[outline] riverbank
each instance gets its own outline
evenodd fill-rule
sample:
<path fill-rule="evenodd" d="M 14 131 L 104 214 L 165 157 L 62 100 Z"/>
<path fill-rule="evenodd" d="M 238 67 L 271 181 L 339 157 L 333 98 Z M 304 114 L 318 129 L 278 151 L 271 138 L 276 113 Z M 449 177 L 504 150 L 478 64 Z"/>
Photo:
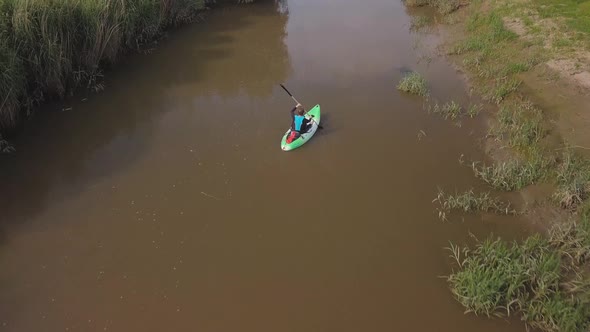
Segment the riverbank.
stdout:
<path fill-rule="evenodd" d="M 590 325 L 590 278 L 588 274 L 588 260 L 590 253 L 589 211 L 590 167 L 587 151 L 590 141 L 586 130 L 590 116 L 583 111 L 589 106 L 590 71 L 589 40 L 590 18 L 581 14 L 586 7 L 571 1 L 511 2 L 490 0 L 466 3 L 457 1 L 405 2 L 409 6 L 430 5 L 437 8 L 441 16 L 436 17 L 445 27 L 447 40 L 442 50 L 467 77 L 472 89 L 491 105 L 489 131 L 485 138 L 485 148 L 493 161 L 487 164 L 477 160 L 470 163 L 476 177 L 488 184 L 491 191 L 520 193 L 519 212 L 547 230 L 546 239 L 534 236 L 521 243 L 508 244 L 500 240 L 475 241 L 474 248 L 451 246 L 456 269 L 448 278 L 453 293 L 469 312 L 488 315 L 519 315 L 528 325 L 546 331 L 586 331 Z M 446 221 L 451 210 L 508 212 L 506 205 L 488 193 L 478 194 L 470 192 L 450 196 L 439 194 L 437 200 L 441 205 L 439 215 Z M 448 103 L 440 107 L 436 104 L 427 108 L 454 120 L 461 112 L 460 106 Z M 426 19 L 417 17 L 414 26 L 423 26 Z"/>
<path fill-rule="evenodd" d="M 0 65 L 3 69 L 0 78 L 0 150 L 6 152 L 10 151 L 2 137 L 10 133 L 19 122 L 31 115 L 32 110 L 42 102 L 53 99 L 61 99 L 72 94 L 79 88 L 101 91 L 104 87 L 102 83 L 103 70 L 114 64 L 125 54 L 144 51 L 147 45 L 158 39 L 166 29 L 199 20 L 210 4 L 209 0 L 162 0 L 158 1 L 136 0 L 116 1 L 112 0 L 56 1 L 28 1 L 0 0 Z M 240 3 L 253 1 L 236 1 Z"/>

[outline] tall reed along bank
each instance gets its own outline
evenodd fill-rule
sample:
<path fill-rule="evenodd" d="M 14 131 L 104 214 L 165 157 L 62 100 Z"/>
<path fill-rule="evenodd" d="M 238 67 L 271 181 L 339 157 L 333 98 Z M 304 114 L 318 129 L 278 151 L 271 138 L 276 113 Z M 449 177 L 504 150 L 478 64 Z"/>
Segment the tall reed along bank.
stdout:
<path fill-rule="evenodd" d="M 199 18 L 202 11 L 212 4 L 209 0 L 0 0 L 0 135 L 5 135 L 30 113 L 34 106 L 45 100 L 63 97 L 82 87 L 100 89 L 97 79 L 101 76 L 101 69 L 113 64 L 123 54 L 140 50 L 143 45 L 159 37 L 165 29 L 182 24 L 193 22 Z M 232 0 L 227 2 L 236 3 L 253 2 Z"/>

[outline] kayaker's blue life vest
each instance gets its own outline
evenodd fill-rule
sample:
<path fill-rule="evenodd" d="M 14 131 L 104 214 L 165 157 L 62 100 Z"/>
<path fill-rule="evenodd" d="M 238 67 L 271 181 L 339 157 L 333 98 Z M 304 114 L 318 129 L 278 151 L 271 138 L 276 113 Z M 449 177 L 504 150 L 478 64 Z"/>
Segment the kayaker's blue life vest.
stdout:
<path fill-rule="evenodd" d="M 295 131 L 301 131 L 302 127 L 303 121 L 305 118 L 304 116 L 299 115 L 295 115 L 294 118 L 294 126 Z"/>

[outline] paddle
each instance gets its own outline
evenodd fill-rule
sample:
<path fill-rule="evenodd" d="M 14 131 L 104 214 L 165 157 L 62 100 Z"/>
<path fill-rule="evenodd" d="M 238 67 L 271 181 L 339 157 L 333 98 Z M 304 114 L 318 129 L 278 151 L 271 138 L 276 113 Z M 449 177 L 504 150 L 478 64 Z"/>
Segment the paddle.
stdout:
<path fill-rule="evenodd" d="M 297 101 L 297 100 L 289 91 L 283 84 L 280 84 L 280 85 L 288 94 L 296 103 L 301 105 L 302 104 Z M 318 124 L 318 129 L 323 129 L 323 127 L 322 126 Z M 315 120 L 311 120 L 313 121 L 317 123 Z"/>
<path fill-rule="evenodd" d="M 283 84 L 280 84 L 280 85 L 288 94 L 297 104 L 300 104 L 297 100 L 289 91 Z"/>

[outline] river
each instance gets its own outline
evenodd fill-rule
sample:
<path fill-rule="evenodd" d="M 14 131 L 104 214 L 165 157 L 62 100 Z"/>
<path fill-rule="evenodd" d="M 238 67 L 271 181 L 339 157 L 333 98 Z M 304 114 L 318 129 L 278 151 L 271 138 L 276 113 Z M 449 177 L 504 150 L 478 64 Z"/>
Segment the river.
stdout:
<path fill-rule="evenodd" d="M 409 10 L 398 0 L 292 0 L 287 7 L 267 0 L 251 5 L 222 7 L 210 11 L 205 22 L 175 30 L 148 54 L 131 56 L 106 75 L 104 92 L 49 105 L 37 115 L 14 141 L 18 152 L 2 158 L 0 169 L 0 331 L 205 331 L 210 332 L 253 331 L 525 331 L 521 322 L 465 315 L 441 276 L 450 273 L 448 242 L 468 243 L 471 233 L 482 238 L 491 233 L 513 239 L 527 232 L 526 223 L 513 218 L 482 215 L 453 215 L 449 222 L 439 221 L 433 200 L 439 187 L 451 192 L 470 188 L 485 189 L 461 160 L 484 160 L 479 140 L 485 130 L 483 119 L 463 120 L 460 126 L 424 111 L 423 100 L 397 92 L 396 85 L 406 70 L 418 70 L 428 78 L 433 98 L 470 103 L 464 80 L 444 58 L 433 54 L 431 62 L 420 56 L 434 53 L 442 32 L 411 32 Z M 288 112 L 294 104 L 278 84 L 283 82 L 307 108 L 321 103 L 323 129 L 304 147 L 288 153 L 281 151 L 279 142 L 290 121 Z"/>

